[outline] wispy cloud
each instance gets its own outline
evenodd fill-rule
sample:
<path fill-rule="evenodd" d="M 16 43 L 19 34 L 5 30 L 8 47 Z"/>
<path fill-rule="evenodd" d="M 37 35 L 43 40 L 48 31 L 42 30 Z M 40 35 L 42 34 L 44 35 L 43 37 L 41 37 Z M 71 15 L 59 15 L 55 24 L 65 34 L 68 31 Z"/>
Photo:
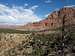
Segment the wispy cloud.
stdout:
<path fill-rule="evenodd" d="M 34 10 L 39 6 L 35 5 L 30 8 L 26 9 L 25 8 L 20 6 L 21 7 L 17 6 L 14 6 L 11 8 L 2 4 L 0 4 L 0 23 L 4 23 L 8 24 L 6 23 L 11 24 L 25 24 L 29 22 L 39 21 L 41 18 L 40 18 L 36 15 L 34 14 Z M 27 5 L 26 4 L 26 6 L 27 6 Z"/>
<path fill-rule="evenodd" d="M 47 14 L 43 17 L 47 18 L 49 14 Z"/>
<path fill-rule="evenodd" d="M 37 5 L 35 5 L 33 6 L 29 9 L 34 10 L 40 6 Z"/>
<path fill-rule="evenodd" d="M 53 1 L 51 0 L 45 0 L 45 3 L 51 3 Z"/>
<path fill-rule="evenodd" d="M 28 6 L 27 2 L 26 4 L 25 2 L 24 6 Z"/>
<path fill-rule="evenodd" d="M 67 6 L 63 6 L 66 7 L 75 7 L 75 5 L 69 5 Z"/>

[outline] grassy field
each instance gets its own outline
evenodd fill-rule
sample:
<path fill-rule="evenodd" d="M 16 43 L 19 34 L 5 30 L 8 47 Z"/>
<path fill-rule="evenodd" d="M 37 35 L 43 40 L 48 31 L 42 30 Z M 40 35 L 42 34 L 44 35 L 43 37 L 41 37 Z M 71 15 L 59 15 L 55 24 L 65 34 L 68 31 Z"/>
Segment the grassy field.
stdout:
<path fill-rule="evenodd" d="M 3 33 L 1 32 L 6 33 L 30 33 L 30 31 L 23 31 L 12 29 L 0 29 L 0 33 Z"/>

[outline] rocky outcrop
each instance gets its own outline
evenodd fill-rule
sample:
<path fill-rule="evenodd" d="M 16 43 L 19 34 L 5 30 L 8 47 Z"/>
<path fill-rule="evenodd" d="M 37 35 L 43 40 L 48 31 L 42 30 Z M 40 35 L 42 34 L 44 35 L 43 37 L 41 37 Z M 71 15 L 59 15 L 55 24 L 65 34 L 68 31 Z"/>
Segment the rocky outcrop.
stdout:
<path fill-rule="evenodd" d="M 51 29 L 55 29 L 61 27 L 63 23 L 63 18 L 64 20 L 64 24 L 66 25 L 75 24 L 75 8 L 71 7 L 66 7 L 68 8 L 62 8 L 58 11 L 56 11 L 52 12 L 50 15 L 47 16 L 49 17 L 39 22 L 30 23 L 21 27 L 17 28 L 20 30 L 22 29 L 23 30 L 42 30 Z"/>

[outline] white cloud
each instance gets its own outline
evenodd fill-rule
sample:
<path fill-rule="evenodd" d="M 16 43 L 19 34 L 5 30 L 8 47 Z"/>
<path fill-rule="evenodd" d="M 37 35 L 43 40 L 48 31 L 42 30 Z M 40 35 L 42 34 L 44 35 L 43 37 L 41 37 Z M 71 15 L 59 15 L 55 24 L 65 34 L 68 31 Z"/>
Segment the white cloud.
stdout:
<path fill-rule="evenodd" d="M 34 10 L 40 6 L 37 5 L 35 5 L 33 6 L 29 9 Z"/>
<path fill-rule="evenodd" d="M 43 17 L 46 17 L 47 18 L 49 14 L 47 14 Z"/>
<path fill-rule="evenodd" d="M 34 13 L 34 9 L 35 9 L 39 6 L 36 5 L 32 6 L 30 10 L 30 8 L 28 9 L 23 8 L 25 7 L 19 6 L 21 7 L 15 6 L 14 6 L 11 8 L 7 6 L 0 4 L 0 23 L 13 24 L 27 24 L 25 23 L 36 21 L 38 21 L 42 18 L 40 18 L 36 15 Z"/>
<path fill-rule="evenodd" d="M 75 7 L 75 5 L 70 5 L 68 6 L 63 6 L 66 7 Z"/>
<path fill-rule="evenodd" d="M 27 2 L 25 5 L 24 3 L 24 6 L 28 6 Z"/>
<path fill-rule="evenodd" d="M 51 3 L 53 1 L 49 0 L 46 0 L 45 3 Z"/>

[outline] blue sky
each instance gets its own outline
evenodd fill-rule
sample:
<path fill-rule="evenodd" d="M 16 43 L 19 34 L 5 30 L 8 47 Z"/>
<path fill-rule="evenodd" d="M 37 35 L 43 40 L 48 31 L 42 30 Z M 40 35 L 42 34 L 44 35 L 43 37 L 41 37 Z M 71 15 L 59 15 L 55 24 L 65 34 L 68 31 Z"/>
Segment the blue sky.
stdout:
<path fill-rule="evenodd" d="M 75 5 L 75 0 L 0 0 L 0 24 L 25 24 L 29 22 L 39 21 L 40 20 L 46 18 L 48 14 L 49 14 L 53 11 L 57 9 L 59 9 L 65 6 L 68 6 Z"/>

